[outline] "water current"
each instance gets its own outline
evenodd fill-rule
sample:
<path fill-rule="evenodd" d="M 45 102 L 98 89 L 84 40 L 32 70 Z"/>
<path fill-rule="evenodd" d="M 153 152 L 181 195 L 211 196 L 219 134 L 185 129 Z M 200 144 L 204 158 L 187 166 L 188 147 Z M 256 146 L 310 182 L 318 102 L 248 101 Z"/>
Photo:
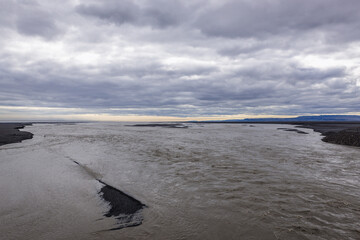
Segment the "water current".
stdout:
<path fill-rule="evenodd" d="M 263 124 L 252 125 L 244 124 L 187 124 L 189 128 L 131 127 L 124 123 L 83 123 L 79 124 L 37 124 L 24 128 L 34 134 L 34 138 L 20 143 L 0 146 L 0 231 L 4 239 L 206 239 L 360 239 L 360 149 L 321 142 L 321 135 L 309 129 L 300 129 L 310 134 L 302 134 L 276 129 L 281 127 L 290 128 L 295 126 Z M 110 206 L 99 197 L 100 184 L 95 179 L 100 179 L 139 200 L 148 207 L 142 210 L 143 223 L 139 226 L 112 231 L 106 231 L 117 225 L 116 219 L 103 216 Z M 82 167 L 72 161 L 78 162 Z"/>

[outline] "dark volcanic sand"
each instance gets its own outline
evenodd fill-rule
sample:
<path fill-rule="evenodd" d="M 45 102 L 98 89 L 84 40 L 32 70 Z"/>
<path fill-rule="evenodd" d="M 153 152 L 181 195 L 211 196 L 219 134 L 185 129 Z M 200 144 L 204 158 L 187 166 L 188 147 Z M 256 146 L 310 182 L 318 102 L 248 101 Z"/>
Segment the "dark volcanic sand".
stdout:
<path fill-rule="evenodd" d="M 360 123 L 351 122 L 347 123 L 345 122 L 339 123 L 341 122 L 333 123 L 324 122 L 320 123 L 303 123 L 298 127 L 308 128 L 312 129 L 317 132 L 320 132 L 324 137 L 322 141 L 336 144 L 360 147 Z"/>
<path fill-rule="evenodd" d="M 21 142 L 22 140 L 31 139 L 33 136 L 33 134 L 29 132 L 18 130 L 23 128 L 27 125 L 32 125 L 28 123 L 0 123 L 0 146 L 2 145 Z"/>
<path fill-rule="evenodd" d="M 331 121 L 270 121 L 266 122 L 262 121 L 257 122 L 255 121 L 228 122 L 227 122 L 197 122 L 195 123 L 208 124 L 219 124 L 217 123 L 226 124 L 284 124 L 297 125 L 297 127 L 308 128 L 321 133 L 324 137 L 322 141 L 336 144 L 360 147 L 360 122 L 350 122 L 343 121 L 339 122 Z M 280 130 L 291 131 L 295 131 L 302 134 L 307 134 L 304 132 L 295 130 L 285 129 L 280 128 Z"/>
<path fill-rule="evenodd" d="M 189 127 L 182 124 L 176 123 L 171 123 L 159 124 L 153 123 L 155 124 L 142 124 L 128 125 L 126 126 L 137 127 L 156 127 L 173 128 L 187 128 Z"/>
<path fill-rule="evenodd" d="M 147 206 L 136 199 L 116 188 L 106 183 L 101 180 L 96 178 L 97 181 L 104 185 L 101 189 L 99 193 L 103 200 L 109 203 L 111 209 L 103 216 L 110 217 L 114 217 L 119 220 L 118 227 L 109 230 L 116 230 L 121 229 L 126 227 L 130 227 L 137 226 L 141 224 L 143 220 L 140 210 Z M 84 169 L 83 165 L 76 161 L 72 160 L 72 161 Z"/>
<path fill-rule="evenodd" d="M 298 125 L 297 127 L 313 129 L 316 133 L 317 132 L 321 133 L 324 137 L 321 141 L 337 144 L 351 146 L 355 146 L 360 147 L 360 122 L 329 122 L 331 121 L 322 122 L 318 121 L 314 122 L 310 121 L 302 122 L 296 121 L 298 122 L 255 122 L 261 124 L 285 124 Z M 297 130 L 279 128 L 286 131 L 295 131 L 299 133 L 305 134 L 307 133 Z"/>
<path fill-rule="evenodd" d="M 146 206 L 136 199 L 113 187 L 105 183 L 100 180 L 97 180 L 101 183 L 105 185 L 100 191 L 102 198 L 106 201 L 110 203 L 110 210 L 104 215 L 107 217 L 116 217 L 119 221 L 119 227 L 111 229 L 109 230 L 117 230 L 126 227 L 130 227 L 137 226 L 141 224 L 143 219 L 141 214 L 137 213 Z"/>
<path fill-rule="evenodd" d="M 309 134 L 307 132 L 301 131 L 297 129 L 289 128 L 277 128 L 278 130 L 282 130 L 291 132 L 295 132 L 301 134 Z"/>

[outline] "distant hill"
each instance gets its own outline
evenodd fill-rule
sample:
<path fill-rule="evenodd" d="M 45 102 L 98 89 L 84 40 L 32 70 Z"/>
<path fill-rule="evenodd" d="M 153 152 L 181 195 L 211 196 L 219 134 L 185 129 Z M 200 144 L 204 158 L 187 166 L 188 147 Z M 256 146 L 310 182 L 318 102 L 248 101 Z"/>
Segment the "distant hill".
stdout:
<path fill-rule="evenodd" d="M 360 122 L 360 116 L 358 115 L 321 115 L 317 116 L 301 116 L 293 118 L 257 118 L 235 119 L 230 120 L 210 121 L 205 121 L 208 122 L 308 122 L 306 121 L 312 122 L 317 121 L 322 122 L 326 121 L 341 122 L 345 121 Z"/>

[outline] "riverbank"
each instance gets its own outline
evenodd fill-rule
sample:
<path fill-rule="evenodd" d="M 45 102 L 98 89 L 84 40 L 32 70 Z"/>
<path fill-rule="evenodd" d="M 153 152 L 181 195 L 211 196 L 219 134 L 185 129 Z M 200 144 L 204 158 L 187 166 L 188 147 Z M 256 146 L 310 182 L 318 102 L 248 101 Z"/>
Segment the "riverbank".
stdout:
<path fill-rule="evenodd" d="M 27 139 L 31 139 L 33 136 L 33 134 L 29 132 L 24 131 L 20 131 L 20 129 L 22 129 L 26 126 L 31 125 L 31 123 L 0 123 L 0 146 L 3 145 L 13 143 L 17 143 Z"/>
<path fill-rule="evenodd" d="M 310 123 L 305 123 L 299 124 L 299 127 L 312 129 L 316 132 L 320 132 L 323 136 L 322 141 L 330 143 L 338 144 L 343 145 L 360 147 L 360 123 L 351 122 L 351 123 L 342 122 L 332 123 L 321 122 L 319 123 L 314 122 Z"/>
<path fill-rule="evenodd" d="M 252 128 L 256 124 L 275 124 L 290 125 L 294 125 L 300 128 L 305 128 L 312 129 L 316 132 L 320 132 L 323 136 L 322 141 L 335 144 L 343 145 L 360 147 L 360 121 L 258 121 L 249 121 L 229 122 L 225 121 L 223 122 L 219 121 L 213 122 L 204 121 L 195 123 L 202 124 L 251 124 Z M 281 129 L 280 130 L 291 131 L 295 131 L 297 130 Z M 304 133 L 300 131 L 296 131 L 299 133 Z"/>

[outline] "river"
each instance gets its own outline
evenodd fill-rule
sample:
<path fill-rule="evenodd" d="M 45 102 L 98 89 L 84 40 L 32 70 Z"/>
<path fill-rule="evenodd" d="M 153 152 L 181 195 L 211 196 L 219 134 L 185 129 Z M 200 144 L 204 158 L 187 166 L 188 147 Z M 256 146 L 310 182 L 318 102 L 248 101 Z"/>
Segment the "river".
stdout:
<path fill-rule="evenodd" d="M 360 239 L 360 148 L 336 145 L 322 142 L 320 134 L 308 129 L 300 129 L 308 134 L 278 130 L 295 126 L 270 124 L 187 124 L 189 128 L 134 127 L 124 123 L 81 123 L 77 124 L 35 124 L 24 129 L 35 134 L 33 139 L 0 147 L 0 231 L 4 239 L 206 239 Z M 95 177 L 138 199 L 148 207 L 142 209 L 143 223 L 139 226 L 110 231 L 117 223 L 116 219 L 102 216 L 110 208 L 98 194 L 101 186 Z M 83 168 L 73 162 L 79 162 Z"/>

